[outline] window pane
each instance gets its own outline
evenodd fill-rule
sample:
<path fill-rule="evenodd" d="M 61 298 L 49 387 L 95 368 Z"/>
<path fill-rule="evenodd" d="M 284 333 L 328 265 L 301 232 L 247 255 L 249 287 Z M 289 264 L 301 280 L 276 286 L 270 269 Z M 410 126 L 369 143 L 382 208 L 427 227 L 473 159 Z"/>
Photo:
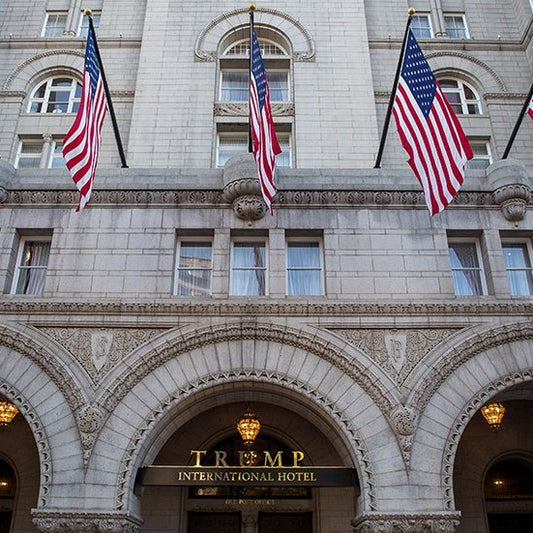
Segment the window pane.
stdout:
<path fill-rule="evenodd" d="M 467 35 L 465 21 L 463 15 L 444 15 L 445 30 L 449 38 L 456 39 L 463 39 L 467 38 Z"/>
<path fill-rule="evenodd" d="M 212 252 L 211 242 L 182 242 L 180 246 L 177 273 L 177 285 L 176 294 L 180 296 L 204 296 L 210 294 L 211 282 Z"/>
<path fill-rule="evenodd" d="M 234 295 L 249 296 L 266 294 L 266 268 L 265 255 L 266 251 L 264 243 L 234 243 L 233 248 L 233 261 L 230 293 Z"/>
<path fill-rule="evenodd" d="M 46 241 L 25 241 L 20 264 L 18 268 L 18 276 L 17 285 L 15 291 L 18 294 L 30 294 L 34 295 L 41 294 L 43 290 L 50 250 L 50 243 Z"/>
<path fill-rule="evenodd" d="M 455 292 L 456 295 L 467 296 L 478 295 L 482 295 L 481 269 L 478 262 L 476 245 L 473 243 L 454 243 L 449 245 L 449 254 L 452 270 Z"/>
<path fill-rule="evenodd" d="M 220 97 L 222 101 L 239 101 L 244 102 L 248 101 L 248 72 L 244 71 L 222 71 L 221 93 Z"/>
<path fill-rule="evenodd" d="M 414 35 L 417 39 L 432 38 L 432 35 L 430 23 L 428 15 L 414 15 L 411 22 L 410 27 Z"/>
<path fill-rule="evenodd" d="M 524 296 L 532 294 L 532 275 L 530 261 L 526 244 L 520 243 L 508 244 L 503 245 L 504 260 L 506 265 L 510 288 L 511 295 L 516 296 Z"/>
<path fill-rule="evenodd" d="M 323 294 L 322 287 L 322 273 L 320 257 L 320 247 L 319 243 L 290 242 L 287 247 L 287 291 L 288 295 L 319 295 Z"/>
<path fill-rule="evenodd" d="M 84 16 L 83 15 L 79 35 L 86 38 L 88 35 L 89 25 L 89 21 L 88 17 Z M 94 28 L 95 28 L 95 32 L 98 36 L 98 31 L 100 23 L 101 18 L 101 14 L 93 12 L 92 16 Z"/>
<path fill-rule="evenodd" d="M 66 25 L 67 14 L 62 12 L 60 13 L 55 13 L 51 12 L 47 14 L 46 23 L 44 31 L 44 37 L 55 37 L 62 36 L 64 32 Z"/>
<path fill-rule="evenodd" d="M 267 77 L 269 88 L 270 93 L 271 101 L 284 102 L 289 101 L 288 74 L 287 72 L 275 71 L 267 71 Z"/>
<path fill-rule="evenodd" d="M 17 168 L 39 168 L 40 166 L 42 150 L 43 150 L 43 141 L 23 141 L 20 145 L 18 159 L 17 164 Z"/>

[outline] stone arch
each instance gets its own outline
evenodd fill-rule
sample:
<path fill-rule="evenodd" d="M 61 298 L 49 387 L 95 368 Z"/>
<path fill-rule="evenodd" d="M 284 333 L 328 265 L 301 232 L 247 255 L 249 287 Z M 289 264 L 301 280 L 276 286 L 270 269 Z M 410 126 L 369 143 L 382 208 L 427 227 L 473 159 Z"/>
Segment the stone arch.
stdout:
<path fill-rule="evenodd" d="M 438 364 L 434 365 L 419 382 L 411 401 L 411 405 L 417 405 L 420 416 L 414 437 L 411 471 L 411 476 L 428 475 L 440 478 L 440 488 L 435 494 L 428 490 L 425 496 L 432 507 L 453 510 L 453 483 L 452 472 L 457 446 L 467 424 L 482 403 L 497 393 L 513 385 L 533 379 L 533 352 L 530 341 L 533 336 L 533 326 L 526 323 L 515 323 L 484 331 L 478 330 L 475 335 L 458 344 L 440 355 Z"/>
<path fill-rule="evenodd" d="M 299 21 L 287 14 L 276 9 L 260 8 L 255 11 L 255 23 L 275 27 L 277 31 L 287 36 L 292 45 L 294 61 L 312 61 L 315 56 L 315 48 L 313 40 L 309 33 Z M 200 61 L 215 61 L 217 57 L 217 50 L 222 37 L 235 28 L 244 26 L 249 23 L 249 10 L 241 8 L 225 13 L 214 19 L 204 28 L 197 38 L 194 49 L 196 59 Z"/>
<path fill-rule="evenodd" d="M 97 463 L 103 455 L 118 475 L 114 491 L 115 511 L 136 512 L 133 491 L 136 470 L 149 455 L 151 447 L 162 443 L 154 435 L 163 431 L 172 417 L 177 415 L 184 402 L 195 395 L 204 399 L 211 388 L 226 383 L 252 383 L 260 387 L 274 383 L 287 393 L 297 395 L 333 423 L 337 434 L 350 450 L 351 461 L 359 467 L 363 507 L 368 510 L 377 510 L 379 497 L 386 500 L 389 496 L 375 494 L 375 474 L 373 450 L 378 448 L 378 438 L 386 438 L 390 445 L 386 461 L 381 462 L 379 468 L 395 470 L 395 475 L 405 475 L 405 467 L 400 449 L 386 414 L 392 405 L 391 394 L 366 366 L 349 357 L 342 348 L 309 333 L 279 325 L 240 322 L 220 324 L 199 330 L 173 332 L 173 336 L 164 336 L 151 343 L 149 352 L 136 353 L 136 358 L 125 362 L 128 368 L 116 372 L 101 383 L 102 389 L 114 392 L 103 395 L 96 401 L 110 413 L 99 434 L 88 465 L 88 480 L 97 475 Z M 109 441 L 114 443 L 112 451 L 108 446 Z"/>
<path fill-rule="evenodd" d="M 83 64 L 84 52 L 81 50 L 50 50 L 31 57 L 22 62 L 18 67 L 9 74 L 2 88 L 5 91 L 18 91 L 26 93 L 32 88 L 34 84 L 55 73 L 60 74 L 67 74 L 81 80 L 81 73 L 83 69 Z"/>
<path fill-rule="evenodd" d="M 498 93 L 507 92 L 506 86 L 502 78 L 488 65 L 484 62 L 460 51 L 441 51 L 429 53 L 426 56 L 433 70 L 437 77 L 443 74 L 446 74 L 463 79 L 471 84 L 477 89 L 480 94 L 491 93 Z"/>

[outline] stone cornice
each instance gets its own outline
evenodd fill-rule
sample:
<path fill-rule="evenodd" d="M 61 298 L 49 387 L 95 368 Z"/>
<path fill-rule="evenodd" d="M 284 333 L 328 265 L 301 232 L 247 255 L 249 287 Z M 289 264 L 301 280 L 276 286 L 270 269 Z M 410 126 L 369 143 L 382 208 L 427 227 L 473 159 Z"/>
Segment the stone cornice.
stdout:
<path fill-rule="evenodd" d="M 380 208 L 384 206 L 405 207 L 411 208 L 415 206 L 426 207 L 422 191 L 412 190 L 384 190 L 279 190 L 274 202 L 276 207 L 342 207 L 353 207 L 360 206 Z M 171 190 L 167 189 L 151 190 L 96 190 L 91 195 L 91 205 L 120 207 L 143 206 L 178 207 L 189 208 L 223 206 L 231 207 L 225 200 L 222 190 Z M 73 207 L 77 204 L 78 194 L 76 190 L 47 190 L 43 188 L 17 190 L 2 188 L 2 196 L 0 206 L 15 206 L 19 208 L 27 206 L 62 207 Z M 461 191 L 447 209 L 464 206 L 479 207 L 499 207 L 492 191 Z"/>
<path fill-rule="evenodd" d="M 196 300 L 184 300 L 177 298 L 158 302 L 128 301 L 122 302 L 97 300 L 80 302 L 58 300 L 45 300 L 41 298 L 34 300 L 19 298 L 0 301 L 0 315 L 26 315 L 41 323 L 43 317 L 55 317 L 46 321 L 55 324 L 61 323 L 65 320 L 56 318 L 77 315 L 101 315 L 123 317 L 131 316 L 138 317 L 144 315 L 148 318 L 155 316 L 161 317 L 192 316 L 231 317 L 251 316 L 258 317 L 374 317 L 476 317 L 488 317 L 533 316 L 533 300 L 529 298 L 518 301 L 509 301 L 503 302 L 493 299 L 468 303 L 450 301 L 423 303 L 406 302 L 402 303 L 383 303 L 373 302 L 345 303 L 341 301 L 299 301 L 289 302 L 285 299 L 280 301 L 270 298 L 262 302 L 231 302 L 206 299 Z"/>

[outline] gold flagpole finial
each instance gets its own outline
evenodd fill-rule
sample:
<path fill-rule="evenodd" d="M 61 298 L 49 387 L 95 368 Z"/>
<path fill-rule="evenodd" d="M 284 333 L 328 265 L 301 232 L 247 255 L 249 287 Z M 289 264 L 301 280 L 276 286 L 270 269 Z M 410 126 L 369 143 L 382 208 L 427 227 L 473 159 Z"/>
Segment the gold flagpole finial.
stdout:
<path fill-rule="evenodd" d="M 83 14 L 87 16 L 91 16 L 92 14 L 92 10 L 88 8 L 84 9 L 83 10 Z"/>
<path fill-rule="evenodd" d="M 256 5 L 254 3 L 250 3 L 249 6 L 249 11 L 255 11 L 256 9 Z"/>
<path fill-rule="evenodd" d="M 408 14 L 409 16 L 413 16 L 416 12 L 415 8 L 411 7 L 408 10 Z"/>

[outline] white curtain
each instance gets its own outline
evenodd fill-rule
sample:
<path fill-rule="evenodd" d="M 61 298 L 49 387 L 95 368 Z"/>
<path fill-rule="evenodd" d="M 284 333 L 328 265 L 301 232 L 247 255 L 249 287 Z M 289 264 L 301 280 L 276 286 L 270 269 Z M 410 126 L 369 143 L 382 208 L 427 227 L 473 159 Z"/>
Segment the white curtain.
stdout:
<path fill-rule="evenodd" d="M 296 242 L 288 244 L 287 251 L 287 269 L 288 295 L 320 295 L 323 293 L 322 288 L 322 276 L 320 256 L 320 248 L 318 243 L 301 243 Z"/>
<path fill-rule="evenodd" d="M 263 243 L 234 243 L 233 254 L 233 262 L 231 284 L 231 291 L 232 295 L 247 296 L 266 295 L 266 278 L 265 247 Z"/>
<path fill-rule="evenodd" d="M 23 255 L 21 263 L 19 267 L 19 276 L 16 293 L 19 294 L 26 294 L 37 295 L 43 292 L 50 250 L 50 243 L 45 241 L 26 241 L 24 245 Z"/>
<path fill-rule="evenodd" d="M 476 247 L 474 243 L 454 243 L 449 247 L 449 252 L 453 275 L 455 291 L 457 295 L 465 296 L 482 295 L 481 273 L 478 261 Z"/>

